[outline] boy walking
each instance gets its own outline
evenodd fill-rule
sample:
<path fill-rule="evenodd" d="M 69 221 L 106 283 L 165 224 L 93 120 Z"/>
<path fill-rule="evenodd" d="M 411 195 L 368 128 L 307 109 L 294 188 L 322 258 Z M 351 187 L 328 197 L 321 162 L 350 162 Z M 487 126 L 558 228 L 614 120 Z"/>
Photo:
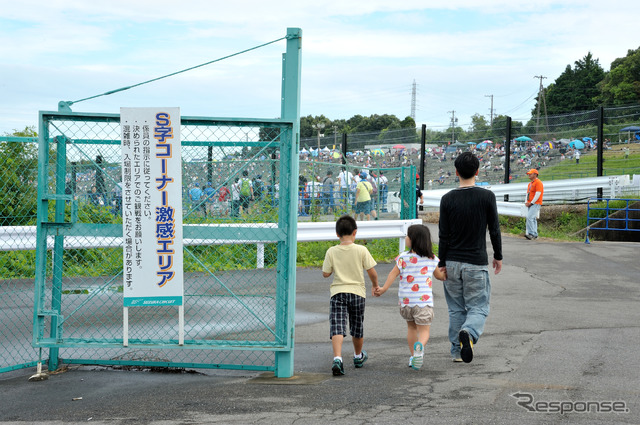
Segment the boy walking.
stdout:
<path fill-rule="evenodd" d="M 354 356 L 353 360 L 355 368 L 362 368 L 368 357 L 367 352 L 362 349 L 364 340 L 363 326 L 366 292 L 363 270 L 366 270 L 372 284 L 372 295 L 378 287 L 378 277 L 374 267 L 377 264 L 366 247 L 354 243 L 356 238 L 357 228 L 355 219 L 346 215 L 339 218 L 336 223 L 336 234 L 340 240 L 340 244 L 327 249 L 322 269 L 323 277 L 327 278 L 333 274 L 334 278 L 330 288 L 331 293 L 330 308 L 330 338 L 332 342 L 334 358 L 332 366 L 332 371 L 334 376 L 344 375 L 344 368 L 342 356 L 342 344 L 346 335 L 347 319 L 354 348 Z"/>

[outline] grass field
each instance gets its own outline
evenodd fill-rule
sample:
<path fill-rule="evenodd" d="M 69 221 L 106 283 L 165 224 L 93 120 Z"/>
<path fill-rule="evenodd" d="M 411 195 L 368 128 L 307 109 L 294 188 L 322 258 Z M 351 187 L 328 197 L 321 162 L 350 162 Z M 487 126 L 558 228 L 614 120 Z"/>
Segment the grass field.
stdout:
<path fill-rule="evenodd" d="M 597 150 L 586 151 L 584 149 L 578 165 L 574 159 L 568 157 L 563 161 L 554 160 L 551 165 L 545 166 L 541 169 L 539 177 L 541 181 L 578 178 L 597 177 Z M 603 175 L 626 175 L 640 174 L 640 144 L 636 144 L 613 145 L 613 147 L 603 152 Z M 526 175 L 522 175 L 512 181 L 515 182 L 524 182 L 528 181 Z M 623 148 L 629 147 L 629 157 L 625 159 Z"/>

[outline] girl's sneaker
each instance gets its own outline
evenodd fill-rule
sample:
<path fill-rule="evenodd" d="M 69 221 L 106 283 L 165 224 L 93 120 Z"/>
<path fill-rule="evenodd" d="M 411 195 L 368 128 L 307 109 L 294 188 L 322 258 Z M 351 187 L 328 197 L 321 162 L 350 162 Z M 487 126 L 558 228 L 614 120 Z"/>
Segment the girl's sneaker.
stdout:
<path fill-rule="evenodd" d="M 414 345 L 414 352 L 413 356 L 411 360 L 411 367 L 416 370 L 418 370 L 422 367 L 423 363 L 423 346 L 420 342 L 416 342 Z"/>

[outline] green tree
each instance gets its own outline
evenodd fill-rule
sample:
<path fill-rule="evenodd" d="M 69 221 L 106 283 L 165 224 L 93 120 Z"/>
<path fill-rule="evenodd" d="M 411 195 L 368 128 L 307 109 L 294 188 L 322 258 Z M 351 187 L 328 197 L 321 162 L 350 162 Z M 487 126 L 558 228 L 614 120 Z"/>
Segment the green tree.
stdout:
<path fill-rule="evenodd" d="M 471 123 L 468 130 L 467 137 L 470 141 L 480 141 L 485 140 L 489 138 L 490 124 L 483 115 L 476 113 L 471 118 Z"/>
<path fill-rule="evenodd" d="M 507 116 L 502 115 L 498 115 L 494 117 L 493 128 L 491 134 L 491 139 L 495 141 L 493 142 L 505 140 L 506 136 L 506 131 L 507 127 L 506 123 L 507 119 Z M 523 135 L 523 123 L 519 121 L 512 120 L 511 125 L 511 137 L 514 138 Z"/>
<path fill-rule="evenodd" d="M 600 93 L 598 85 L 605 75 L 604 69 L 600 66 L 598 59 L 594 59 L 590 52 L 583 58 L 575 62 L 573 70 L 569 64 L 563 73 L 551 84 L 546 89 L 546 98 L 547 113 L 553 115 L 585 110 L 595 109 L 598 105 L 598 97 Z M 542 100 L 538 98 L 531 115 L 537 114 L 538 104 Z"/>
<path fill-rule="evenodd" d="M 610 71 L 605 76 L 599 85 L 600 93 L 599 100 L 605 105 L 622 105 L 640 102 L 640 48 L 633 50 L 628 50 L 627 56 L 623 58 L 618 58 L 612 62 Z"/>
<path fill-rule="evenodd" d="M 37 144 L 30 141 L 24 141 L 0 142 L 0 226 L 17 226 L 31 224 L 36 216 L 37 207 L 36 198 L 36 187 L 38 168 L 38 149 Z M 7 136 L 30 138 L 38 137 L 34 127 L 26 127 L 21 131 L 15 131 Z"/>

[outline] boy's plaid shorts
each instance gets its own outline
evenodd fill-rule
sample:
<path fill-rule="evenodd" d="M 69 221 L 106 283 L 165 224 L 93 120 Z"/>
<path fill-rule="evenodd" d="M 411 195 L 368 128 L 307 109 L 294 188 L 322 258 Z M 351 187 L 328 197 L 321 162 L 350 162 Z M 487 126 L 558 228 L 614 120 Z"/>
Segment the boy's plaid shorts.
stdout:
<path fill-rule="evenodd" d="M 330 298 L 330 338 L 336 335 L 341 335 L 346 336 L 346 330 L 347 318 L 349 321 L 350 336 L 357 338 L 364 338 L 363 326 L 365 306 L 365 298 L 351 293 L 339 293 Z"/>

